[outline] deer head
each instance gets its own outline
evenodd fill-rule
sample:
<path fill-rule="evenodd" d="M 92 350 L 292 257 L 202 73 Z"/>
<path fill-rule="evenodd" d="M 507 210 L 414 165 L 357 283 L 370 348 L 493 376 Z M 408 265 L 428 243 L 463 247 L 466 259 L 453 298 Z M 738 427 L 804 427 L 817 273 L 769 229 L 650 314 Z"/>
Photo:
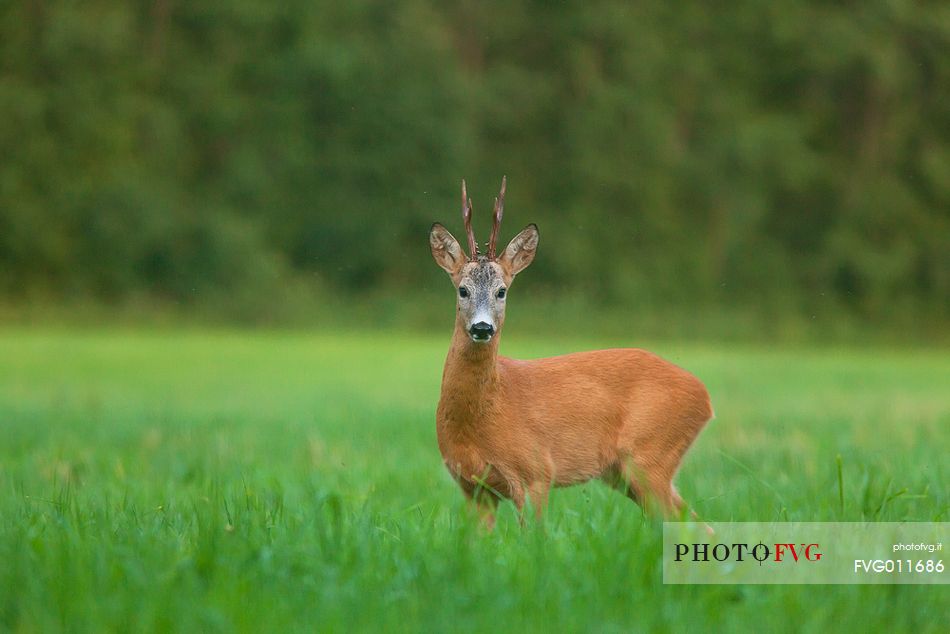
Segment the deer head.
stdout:
<path fill-rule="evenodd" d="M 503 213 L 507 178 L 503 178 L 500 192 L 494 203 L 493 224 L 486 257 L 480 254 L 471 223 L 473 205 L 467 195 L 465 181 L 462 181 L 462 214 L 470 253 L 465 255 L 459 242 L 439 223 L 433 224 L 430 233 L 430 248 L 436 263 L 447 272 L 456 288 L 457 308 L 457 324 L 476 343 L 487 343 L 500 331 L 504 321 L 507 292 L 516 275 L 533 261 L 539 241 L 537 225 L 530 224 L 515 236 L 500 255 L 496 255 L 496 246 Z"/>

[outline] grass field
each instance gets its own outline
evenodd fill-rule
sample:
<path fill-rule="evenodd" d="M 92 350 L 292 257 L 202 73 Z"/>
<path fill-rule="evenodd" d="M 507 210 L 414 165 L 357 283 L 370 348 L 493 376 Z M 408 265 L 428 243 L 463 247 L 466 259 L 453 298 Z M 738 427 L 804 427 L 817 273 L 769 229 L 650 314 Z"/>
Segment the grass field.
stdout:
<path fill-rule="evenodd" d="M 784 630 L 789 631 L 943 631 L 950 615 L 950 590 L 945 586 L 662 586 L 660 523 L 599 483 L 557 491 L 542 527 L 520 528 L 511 505 L 503 507 L 495 533 L 485 535 L 465 510 L 463 499 L 442 466 L 435 439 L 434 416 L 448 331 L 424 337 L 217 332 L 87 332 L 11 330 L 0 333 L 0 631 L 104 631 L 578 631 Z M 648 347 L 699 375 L 709 386 L 717 414 L 686 459 L 677 485 L 701 516 L 715 520 L 950 520 L 950 357 L 945 350 L 791 350 L 659 344 Z M 532 357 L 624 342 L 550 340 L 513 344 L 502 348 L 511 356 Z M 843 475 L 843 502 L 839 496 L 838 455 Z"/>

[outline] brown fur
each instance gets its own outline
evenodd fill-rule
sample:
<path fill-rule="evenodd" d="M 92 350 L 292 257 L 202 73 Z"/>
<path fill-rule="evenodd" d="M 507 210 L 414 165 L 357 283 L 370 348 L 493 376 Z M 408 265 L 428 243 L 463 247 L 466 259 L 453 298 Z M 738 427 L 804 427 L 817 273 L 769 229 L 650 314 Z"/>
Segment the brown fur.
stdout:
<path fill-rule="evenodd" d="M 644 350 L 616 349 L 577 353 L 532 361 L 515 360 L 497 355 L 498 337 L 487 344 L 475 344 L 457 324 L 444 370 L 441 397 L 437 411 L 437 433 L 440 450 L 447 468 L 470 498 L 482 487 L 478 501 L 488 512 L 501 495 L 523 508 L 528 497 L 539 514 L 552 486 L 566 486 L 600 478 L 624 490 L 641 505 L 655 499 L 665 513 L 677 513 L 684 504 L 671 483 L 684 454 L 713 413 L 704 384 L 686 371 Z"/>

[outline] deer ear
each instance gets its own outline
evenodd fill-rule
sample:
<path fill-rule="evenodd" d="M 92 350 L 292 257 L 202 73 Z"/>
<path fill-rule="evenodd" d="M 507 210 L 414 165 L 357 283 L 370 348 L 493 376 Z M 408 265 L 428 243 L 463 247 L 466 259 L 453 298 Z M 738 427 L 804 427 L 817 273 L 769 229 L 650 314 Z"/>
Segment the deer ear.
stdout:
<path fill-rule="evenodd" d="M 498 261 L 508 275 L 514 277 L 531 263 L 534 259 L 539 241 L 539 232 L 536 224 L 530 224 L 511 240 Z"/>
<path fill-rule="evenodd" d="M 450 275 L 454 277 L 464 266 L 465 258 L 461 247 L 458 242 L 445 227 L 438 223 L 434 223 L 430 231 L 430 246 L 432 255 L 438 265 Z"/>

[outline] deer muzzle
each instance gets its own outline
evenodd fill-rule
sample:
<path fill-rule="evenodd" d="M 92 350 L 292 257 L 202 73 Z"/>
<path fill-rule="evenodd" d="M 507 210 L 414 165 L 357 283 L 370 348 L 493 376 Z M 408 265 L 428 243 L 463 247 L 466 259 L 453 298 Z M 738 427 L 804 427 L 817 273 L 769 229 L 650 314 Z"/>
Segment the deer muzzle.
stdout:
<path fill-rule="evenodd" d="M 476 342 L 485 342 L 489 341 L 496 331 L 493 325 L 484 321 L 473 323 L 469 330 L 470 337 Z"/>

